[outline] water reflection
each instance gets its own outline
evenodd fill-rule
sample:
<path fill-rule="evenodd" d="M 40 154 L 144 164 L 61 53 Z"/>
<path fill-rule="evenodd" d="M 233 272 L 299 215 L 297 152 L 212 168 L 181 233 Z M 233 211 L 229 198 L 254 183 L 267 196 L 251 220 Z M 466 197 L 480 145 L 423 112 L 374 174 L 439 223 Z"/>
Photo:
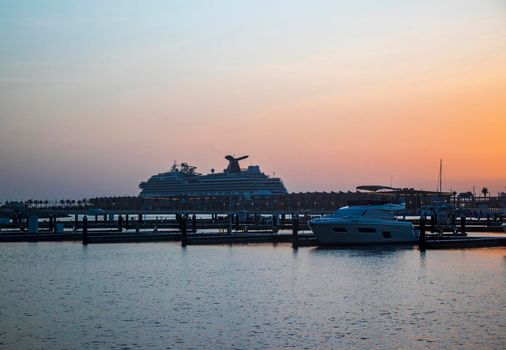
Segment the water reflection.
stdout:
<path fill-rule="evenodd" d="M 420 268 L 423 270 L 425 270 L 426 263 L 426 259 L 427 253 L 426 251 L 419 251 Z"/>
<path fill-rule="evenodd" d="M 179 244 L 107 244 L 82 247 L 81 243 L 49 243 L 29 244 L 2 244 L 0 266 L 0 348 L 296 348 L 503 348 L 506 341 L 506 297 L 505 248 L 419 252 L 416 248 L 397 246 L 336 249 L 301 247 L 294 251 L 290 244 L 233 246 L 190 246 L 183 250 Z"/>
<path fill-rule="evenodd" d="M 311 249 L 311 252 L 315 254 L 326 254 L 339 255 L 343 254 L 349 256 L 363 256 L 386 255 L 390 255 L 401 252 L 411 251 L 414 249 L 412 245 L 387 245 L 383 246 L 355 246 L 333 247 L 315 247 Z"/>

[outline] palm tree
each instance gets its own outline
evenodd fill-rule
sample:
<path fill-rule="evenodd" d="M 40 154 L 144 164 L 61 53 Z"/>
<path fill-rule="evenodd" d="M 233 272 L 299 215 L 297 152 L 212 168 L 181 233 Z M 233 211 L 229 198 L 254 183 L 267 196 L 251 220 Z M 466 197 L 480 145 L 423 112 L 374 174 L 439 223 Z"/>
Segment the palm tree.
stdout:
<path fill-rule="evenodd" d="M 483 187 L 481 191 L 483 194 L 485 198 L 489 192 L 488 188 L 487 187 Z"/>

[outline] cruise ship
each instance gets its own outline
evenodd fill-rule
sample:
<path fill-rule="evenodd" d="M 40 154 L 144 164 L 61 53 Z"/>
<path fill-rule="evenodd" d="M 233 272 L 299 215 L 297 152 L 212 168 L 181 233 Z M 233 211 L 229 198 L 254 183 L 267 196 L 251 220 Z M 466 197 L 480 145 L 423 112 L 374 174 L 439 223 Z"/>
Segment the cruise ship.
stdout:
<path fill-rule="evenodd" d="M 170 171 L 151 176 L 149 180 L 142 182 L 139 186 L 141 190 L 139 196 L 144 198 L 192 196 L 242 196 L 247 198 L 255 196 L 265 196 L 282 195 L 287 193 L 285 186 L 280 178 L 270 177 L 262 173 L 258 165 L 252 165 L 245 169 L 240 168 L 239 161 L 246 159 L 249 156 L 235 157 L 228 154 L 225 158 L 229 162 L 228 167 L 221 172 L 216 172 L 212 168 L 211 173 L 204 175 L 197 173 L 195 167 L 185 163 L 173 165 Z"/>

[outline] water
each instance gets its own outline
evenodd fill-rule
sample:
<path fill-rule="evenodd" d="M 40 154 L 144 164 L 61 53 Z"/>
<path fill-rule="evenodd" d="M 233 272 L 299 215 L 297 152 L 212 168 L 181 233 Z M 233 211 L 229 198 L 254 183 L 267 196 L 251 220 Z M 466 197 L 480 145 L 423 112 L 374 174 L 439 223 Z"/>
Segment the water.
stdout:
<path fill-rule="evenodd" d="M 384 249 L 375 248 L 332 250 L 302 247 L 295 253 L 289 245 L 191 246 L 184 249 L 173 243 L 96 245 L 85 247 L 78 243 L 3 243 L 0 248 L 0 349 L 52 349 L 223 348 L 372 348 L 376 349 L 409 348 L 489 348 L 504 349 L 506 344 L 506 249 L 500 248 L 418 252 L 413 249 Z"/>

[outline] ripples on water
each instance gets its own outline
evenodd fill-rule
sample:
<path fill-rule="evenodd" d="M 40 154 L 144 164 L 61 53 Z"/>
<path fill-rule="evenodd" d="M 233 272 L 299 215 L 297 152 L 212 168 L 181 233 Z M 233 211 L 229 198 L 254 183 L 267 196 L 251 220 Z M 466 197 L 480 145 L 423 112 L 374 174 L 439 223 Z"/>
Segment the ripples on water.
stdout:
<path fill-rule="evenodd" d="M 178 244 L 126 244 L 82 246 L 78 243 L 16 243 L 0 245 L 0 348 L 87 348 L 91 349 L 182 348 L 408 348 L 506 348 L 506 248 L 420 252 L 409 248 L 384 249 L 374 248 L 334 250 L 303 247 L 294 253 L 289 245 L 193 246 L 183 249 Z"/>

